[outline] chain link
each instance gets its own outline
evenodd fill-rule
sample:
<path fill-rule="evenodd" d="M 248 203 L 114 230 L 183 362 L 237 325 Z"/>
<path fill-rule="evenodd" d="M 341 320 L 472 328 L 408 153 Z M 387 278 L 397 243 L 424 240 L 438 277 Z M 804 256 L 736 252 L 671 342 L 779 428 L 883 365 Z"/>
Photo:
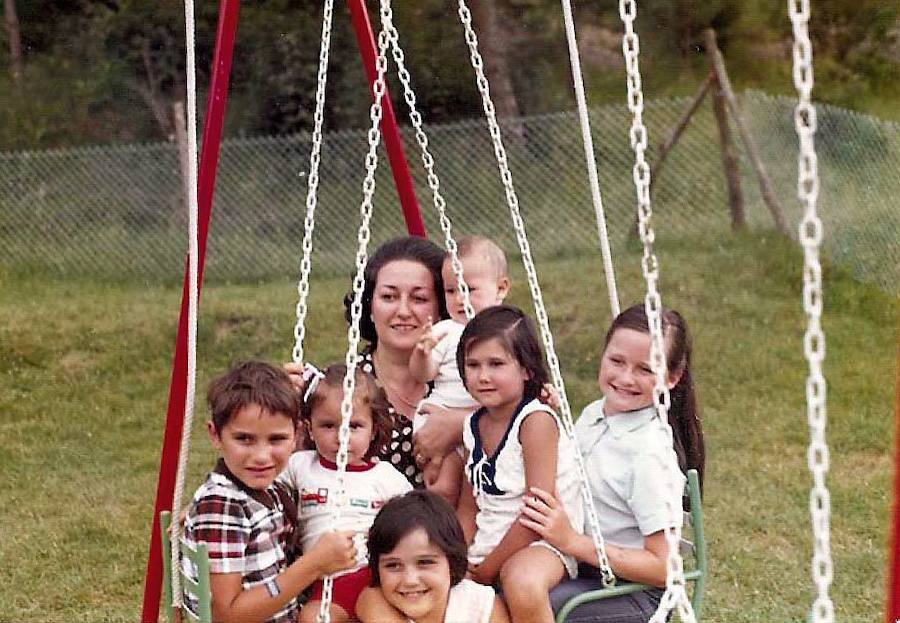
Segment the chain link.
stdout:
<path fill-rule="evenodd" d="M 632 116 L 632 124 L 628 134 L 635 157 L 633 176 L 637 200 L 638 227 L 643 249 L 641 265 L 647 287 L 645 307 L 651 338 L 650 364 L 655 376 L 654 404 L 671 443 L 672 431 L 668 423 L 670 396 L 666 381 L 666 368 L 665 347 L 662 323 L 662 300 L 657 288 L 659 277 L 659 264 L 653 250 L 655 235 L 651 221 L 650 182 L 651 172 L 645 158 L 648 132 L 643 122 L 643 97 L 639 64 L 640 45 L 638 36 L 634 30 L 634 21 L 637 15 L 637 3 L 633 0 L 619 0 L 619 13 L 624 25 L 623 48 L 626 70 L 627 103 Z M 680 553 L 681 525 L 676 521 L 676 525 L 666 528 L 665 537 L 668 545 L 666 590 L 658 608 L 650 620 L 655 623 L 664 623 L 676 607 L 682 621 L 693 623 L 696 619 L 687 592 L 682 558 Z M 670 516 L 680 516 L 675 505 L 680 509 L 681 492 L 674 478 L 670 476 L 667 483 L 669 492 L 666 503 Z"/>
<path fill-rule="evenodd" d="M 415 131 L 415 137 L 420 148 L 423 165 L 427 174 L 427 182 L 432 192 L 434 206 L 438 214 L 440 226 L 444 235 L 445 245 L 449 255 L 452 269 L 457 280 L 457 287 L 463 296 L 464 310 L 467 319 L 474 317 L 474 310 L 471 304 L 469 289 L 464 279 L 463 268 L 458 255 L 458 246 L 452 234 L 452 224 L 446 213 L 446 202 L 440 191 L 440 182 L 434 168 L 434 159 L 428 148 L 429 142 L 424 129 L 422 118 L 416 107 L 416 97 L 411 85 L 411 77 L 405 65 L 405 56 L 399 42 L 399 35 L 392 21 L 392 14 L 388 6 L 387 28 L 391 45 L 392 55 L 398 69 L 398 76 L 403 87 L 404 97 L 409 109 L 409 116 Z"/>
<path fill-rule="evenodd" d="M 810 440 L 806 461 L 814 479 L 809 502 L 814 543 L 811 571 L 817 593 L 812 605 L 811 620 L 815 623 L 830 623 L 834 621 L 834 606 L 828 592 L 833 578 L 833 567 L 830 544 L 830 496 L 825 479 L 829 468 L 829 452 L 826 440 L 826 383 L 822 370 L 825 353 L 825 337 L 821 325 L 822 301 L 822 270 L 818 254 L 823 236 L 822 223 L 817 212 L 819 182 L 814 137 L 817 126 L 816 110 L 812 104 L 811 96 L 813 84 L 812 46 L 808 33 L 810 6 L 808 0 L 788 0 L 788 11 L 794 35 L 793 56 L 793 78 L 798 97 L 794 118 L 799 144 L 797 193 L 805 211 L 799 225 L 799 239 L 804 251 L 802 304 L 808 320 L 803 342 L 804 355 L 808 362 L 809 372 L 806 383 L 807 418 L 810 431 Z"/>
<path fill-rule="evenodd" d="M 484 71 L 483 61 L 478 49 L 477 37 L 472 22 L 471 14 L 464 0 L 459 0 L 459 15 L 465 30 L 465 39 L 470 51 L 470 61 L 476 73 L 476 81 L 480 93 L 507 201 L 535 310 L 535 315 L 546 353 L 547 360 L 554 386 L 559 395 L 561 421 L 565 433 L 571 440 L 575 438 L 570 407 L 554 346 L 553 339 L 524 224 L 520 214 L 518 202 L 494 106 L 490 95 L 489 84 Z M 610 567 L 593 502 L 591 498 L 586 470 L 580 452 L 574 452 L 582 483 L 581 492 L 592 535 L 604 586 L 614 586 L 615 577 Z"/>
<path fill-rule="evenodd" d="M 356 271 L 352 284 L 353 298 L 350 308 L 350 321 L 348 329 L 348 347 L 345 358 L 347 372 L 343 382 L 343 395 L 341 405 L 342 422 L 339 431 L 339 448 L 336 457 L 338 479 L 336 495 L 328 500 L 332 507 L 332 525 L 338 526 L 346 499 L 344 476 L 348 459 L 349 426 L 352 413 L 355 388 L 363 294 L 365 286 L 364 271 L 368 260 L 367 249 L 371 234 L 370 226 L 375 188 L 375 175 L 378 164 L 377 149 L 381 139 L 380 125 L 383 113 L 382 100 L 386 92 L 387 51 L 389 40 L 386 24 L 390 22 L 390 6 L 388 0 L 381 0 L 382 28 L 378 36 L 378 54 L 376 60 L 377 77 L 373 86 L 373 102 L 370 109 L 371 126 L 368 132 L 368 149 L 365 160 L 366 175 L 363 181 L 363 199 L 360 206 L 361 221 L 357 236 Z M 330 623 L 330 607 L 333 596 L 333 576 L 325 576 L 323 583 L 323 592 L 317 623 Z"/>
<path fill-rule="evenodd" d="M 296 308 L 296 323 L 294 329 L 295 343 L 292 352 L 292 360 L 296 363 L 303 363 L 304 356 L 303 343 L 305 335 L 305 321 L 308 310 L 309 277 L 311 269 L 312 241 L 315 222 L 320 159 L 323 136 L 324 106 L 331 36 L 334 0 L 325 0 L 323 12 L 323 20 L 317 78 L 316 105 L 314 115 L 314 127 L 312 135 L 312 144 L 309 165 L 308 187 L 306 203 L 307 212 L 304 222 L 304 235 L 302 243 L 302 258 L 300 264 L 300 276 L 297 287 L 298 297 Z"/>

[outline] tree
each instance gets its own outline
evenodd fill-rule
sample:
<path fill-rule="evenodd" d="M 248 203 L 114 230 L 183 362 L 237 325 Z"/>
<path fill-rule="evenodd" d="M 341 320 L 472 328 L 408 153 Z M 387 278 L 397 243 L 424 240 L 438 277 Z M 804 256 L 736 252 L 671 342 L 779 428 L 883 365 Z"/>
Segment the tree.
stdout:
<path fill-rule="evenodd" d="M 4 0 L 4 22 L 7 33 L 10 61 L 11 76 L 16 85 L 20 87 L 22 74 L 22 52 L 20 26 L 15 3 L 15 0 Z"/>

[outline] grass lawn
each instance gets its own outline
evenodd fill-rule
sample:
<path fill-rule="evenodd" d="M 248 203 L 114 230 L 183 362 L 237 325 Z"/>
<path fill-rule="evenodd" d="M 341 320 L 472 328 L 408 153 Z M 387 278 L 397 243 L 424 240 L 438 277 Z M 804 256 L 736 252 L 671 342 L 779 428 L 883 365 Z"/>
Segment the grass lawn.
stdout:
<path fill-rule="evenodd" d="M 181 287 L 97 284 L 0 275 L 0 373 L 0 533 L 0 622 L 137 621 L 139 613 Z M 717 622 L 803 621 L 814 592 L 809 570 L 812 538 L 808 512 L 807 429 L 804 400 L 806 366 L 800 346 L 805 320 L 800 300 L 800 253 L 770 233 L 663 243 L 658 246 L 663 302 L 683 312 L 695 333 L 695 367 L 708 448 L 705 508 L 711 575 L 702 619 Z M 876 622 L 883 612 L 885 552 L 891 483 L 897 312 L 895 299 L 830 268 L 826 272 L 826 318 L 832 532 L 835 578 L 832 590 L 839 621 Z M 293 341 L 295 286 L 287 279 L 250 285 L 212 285 L 203 292 L 198 354 L 200 399 L 210 377 L 238 358 L 288 359 Z M 573 409 L 577 410 L 596 396 L 597 349 L 610 317 L 599 257 L 565 257 L 537 262 Z M 345 330 L 339 302 L 350 280 L 329 277 L 313 282 L 306 348 L 314 361 L 324 362 L 343 357 Z M 643 296 L 638 255 L 633 250 L 617 257 L 620 294 L 624 305 Z M 198 421 L 187 489 L 191 492 L 214 461 Z M 514 274 L 513 303 L 530 306 L 521 269 Z"/>

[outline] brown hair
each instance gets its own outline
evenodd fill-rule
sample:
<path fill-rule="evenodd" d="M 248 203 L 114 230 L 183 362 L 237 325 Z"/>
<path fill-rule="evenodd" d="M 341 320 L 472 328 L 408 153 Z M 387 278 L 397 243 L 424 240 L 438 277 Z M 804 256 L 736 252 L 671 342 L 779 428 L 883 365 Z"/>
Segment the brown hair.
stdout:
<path fill-rule="evenodd" d="M 364 457 L 367 460 L 381 452 L 390 439 L 394 424 L 393 418 L 390 412 L 390 405 L 384 392 L 377 384 L 373 375 L 357 367 L 355 372 L 356 382 L 354 401 L 359 401 L 370 408 L 373 424 L 373 438 Z M 343 391 L 343 380 L 347 372 L 346 364 L 333 362 L 326 367 L 316 389 L 302 403 L 300 409 L 300 418 L 307 428 L 302 442 L 305 450 L 315 450 L 315 445 L 308 433 L 313 411 L 326 397 L 328 391 Z"/>
<path fill-rule="evenodd" d="M 695 390 L 691 374 L 692 338 L 685 321 L 678 312 L 671 310 L 663 310 L 661 314 L 663 334 L 665 341 L 667 370 L 669 375 L 680 372 L 680 380 L 670 391 L 670 407 L 668 411 L 668 420 L 673 432 L 673 442 L 681 470 L 685 472 L 690 469 L 696 469 L 702 486 L 705 466 L 705 446 Z M 636 304 L 621 312 L 613 321 L 605 337 L 604 350 L 618 329 L 623 328 L 650 334 L 650 330 L 644 304 Z"/>
<path fill-rule="evenodd" d="M 465 371 L 465 359 L 470 348 L 476 344 L 492 339 L 498 339 L 505 349 L 528 373 L 529 377 L 525 382 L 523 398 L 529 400 L 538 398 L 543 387 L 549 379 L 542 349 L 531 322 L 521 309 L 508 305 L 498 305 L 486 308 L 474 316 L 466 326 L 460 338 L 456 355 L 457 364 L 464 384 L 468 388 Z"/>
<path fill-rule="evenodd" d="M 296 427 L 300 405 L 300 399 L 290 380 L 288 374 L 282 369 L 261 361 L 249 360 L 237 364 L 226 372 L 211 381 L 208 389 L 207 400 L 213 424 L 216 430 L 220 432 L 240 409 L 255 404 L 268 414 L 281 414 L 289 416 Z"/>
<path fill-rule="evenodd" d="M 442 497 L 426 490 L 413 490 L 402 496 L 395 497 L 386 503 L 378 513 L 369 531 L 368 540 L 369 564 L 372 578 L 371 585 L 375 587 L 380 586 L 379 562 L 381 557 L 394 550 L 398 542 L 416 529 L 421 528 L 426 532 L 429 542 L 442 551 L 448 560 L 450 572 L 450 583 L 453 587 L 464 578 L 467 570 L 467 546 L 463 532 L 453 507 Z"/>

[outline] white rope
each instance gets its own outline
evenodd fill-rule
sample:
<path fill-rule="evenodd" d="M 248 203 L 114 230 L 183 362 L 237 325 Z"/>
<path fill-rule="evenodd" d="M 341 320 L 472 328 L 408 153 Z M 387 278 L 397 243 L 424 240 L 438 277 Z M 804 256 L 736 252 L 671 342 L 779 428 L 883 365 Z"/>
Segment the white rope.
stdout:
<path fill-rule="evenodd" d="M 574 428 L 569 404 L 553 343 L 553 339 L 523 221 L 521 217 L 513 181 L 489 89 L 489 84 L 484 72 L 483 61 L 478 50 L 477 37 L 472 25 L 471 14 L 464 0 L 459 0 L 459 15 L 465 29 L 466 42 L 470 50 L 470 60 L 476 73 L 477 83 L 490 132 L 511 217 L 522 257 L 528 283 L 535 309 L 535 315 L 546 353 L 548 366 L 560 400 L 560 419 L 565 432 L 570 439 L 574 439 Z M 586 470 L 580 452 L 574 452 L 582 483 L 581 491 L 603 579 L 603 584 L 608 587 L 616 582 L 608 561 L 596 513 L 591 498 Z"/>
<path fill-rule="evenodd" d="M 647 287 L 645 307 L 651 338 L 650 364 L 655 376 L 653 399 L 659 417 L 671 445 L 673 435 L 668 419 L 670 396 L 666 381 L 667 375 L 664 336 L 662 326 L 662 300 L 657 288 L 659 276 L 659 264 L 652 247 L 655 235 L 651 224 L 652 210 L 650 199 L 650 168 L 646 161 L 647 131 L 643 123 L 643 97 L 639 64 L 639 39 L 634 29 L 637 7 L 635 0 L 619 0 L 619 13 L 624 25 L 623 47 L 626 69 L 627 103 L 632 115 L 630 142 L 635 154 L 633 177 L 636 191 L 640 238 L 643 246 L 642 270 Z M 696 622 L 692 606 L 687 594 L 682 557 L 680 553 L 681 526 L 679 521 L 673 526 L 664 529 L 668 550 L 666 565 L 667 571 L 666 589 L 658 608 L 649 621 L 656 623 L 665 623 L 673 609 L 678 609 L 681 621 Z M 669 517 L 681 516 L 680 510 L 681 490 L 668 469 L 667 487 L 670 494 L 665 499 Z"/>
<path fill-rule="evenodd" d="M 374 98 L 370 111 L 371 127 L 368 134 L 369 146 L 365 161 L 366 173 L 363 183 L 363 199 L 360 206 L 361 222 L 358 233 L 358 246 L 356 256 L 356 272 L 352 283 L 353 297 L 350 309 L 350 321 L 348 329 L 348 347 L 345 359 L 347 372 L 343 382 L 343 394 L 341 406 L 342 421 L 339 431 L 339 448 L 336 458 L 338 482 L 335 496 L 328 499 L 332 508 L 332 525 L 338 526 L 343 508 L 347 503 L 344 479 L 348 457 L 349 425 L 352 412 L 355 387 L 355 375 L 358 359 L 357 353 L 360 340 L 360 322 L 362 314 L 362 299 L 365 286 L 364 271 L 368 259 L 367 248 L 371 233 L 370 226 L 375 188 L 375 174 L 378 162 L 377 149 L 381 139 L 380 124 L 383 112 L 381 101 L 386 91 L 387 47 L 390 39 L 384 27 L 378 36 L 378 54 L 376 60 L 377 77 L 373 86 Z M 321 623 L 330 623 L 330 606 L 333 594 L 333 579 L 331 575 L 324 577 L 322 598 L 317 620 Z"/>
<path fill-rule="evenodd" d="M 799 239 L 804 249 L 803 282 L 803 305 L 808 321 L 803 343 L 809 370 L 806 384 L 807 417 L 810 430 L 810 442 L 807 454 L 808 465 L 813 477 L 813 484 L 810 494 L 810 509 L 814 543 L 811 572 L 816 589 L 816 597 L 813 603 L 811 620 L 817 623 L 831 623 L 834 619 L 834 606 L 828 592 L 833 576 L 833 565 L 830 546 L 830 496 L 825 480 L 829 465 L 829 452 L 826 440 L 826 382 L 822 369 L 825 353 L 825 336 L 821 326 L 823 298 L 822 287 L 822 272 L 819 256 L 824 227 L 816 211 L 819 185 L 814 137 L 817 124 L 816 111 L 810 100 L 813 84 L 812 45 L 808 35 L 808 24 L 810 13 L 809 0 L 788 0 L 788 10 L 793 29 L 793 80 L 798 93 L 798 102 L 794 113 L 795 126 L 799 141 L 798 170 L 798 196 L 805 209 L 799 227 Z"/>
<path fill-rule="evenodd" d="M 428 148 L 428 139 L 424 129 L 422 118 L 416 107 L 416 97 L 411 85 L 411 77 L 405 65 L 405 57 L 399 43 L 399 35 L 392 21 L 392 10 L 389 2 L 382 4 L 382 22 L 389 35 L 393 57 L 398 69 L 398 75 L 404 91 L 404 97 L 409 109 L 409 116 L 415 131 L 415 136 L 420 148 L 423 165 L 426 171 L 428 185 L 432 192 L 433 202 L 444 237 L 452 268 L 457 280 L 457 286 L 463 297 L 465 315 L 468 320 L 474 316 L 474 310 L 471 304 L 469 289 L 464 279 L 463 268 L 458 255 L 458 246 L 452 234 L 452 224 L 446 213 L 446 202 L 440 192 L 440 182 L 434 168 L 434 159 Z"/>
<path fill-rule="evenodd" d="M 188 243 L 189 247 L 188 260 L 189 271 L 187 341 L 187 380 L 182 431 L 172 506 L 172 510 L 177 516 L 181 507 L 190 447 L 196 386 L 196 367 L 198 284 L 198 191 L 197 172 L 198 168 L 196 82 L 195 59 L 195 29 L 193 0 L 185 0 L 186 62 L 188 153 Z M 180 569 L 180 522 L 176 520 L 172 525 L 171 545 L 172 585 L 173 607 L 179 608 L 182 604 Z"/>
<path fill-rule="evenodd" d="M 570 0 L 561 0 L 563 10 L 570 61 L 582 135 L 588 176 L 602 256 L 612 317 L 616 317 L 620 312 L 620 307 L 604 210 L 600 190 L 592 136 L 581 68 L 574 19 Z"/>
<path fill-rule="evenodd" d="M 303 343 L 305 335 L 305 321 L 308 310 L 307 301 L 309 290 L 309 277 L 311 269 L 312 242 L 315 220 L 320 159 L 323 136 L 322 130 L 324 118 L 325 95 L 332 26 L 334 0 L 325 0 L 323 18 L 317 78 L 316 105 L 314 115 L 314 127 L 312 135 L 312 144 L 309 165 L 308 187 L 306 203 L 307 212 L 304 222 L 304 235 L 302 243 L 302 258 L 300 264 L 300 276 L 297 287 L 298 297 L 296 308 L 296 323 L 294 329 L 295 344 L 292 353 L 292 360 L 296 363 L 302 363 L 304 356 Z"/>

